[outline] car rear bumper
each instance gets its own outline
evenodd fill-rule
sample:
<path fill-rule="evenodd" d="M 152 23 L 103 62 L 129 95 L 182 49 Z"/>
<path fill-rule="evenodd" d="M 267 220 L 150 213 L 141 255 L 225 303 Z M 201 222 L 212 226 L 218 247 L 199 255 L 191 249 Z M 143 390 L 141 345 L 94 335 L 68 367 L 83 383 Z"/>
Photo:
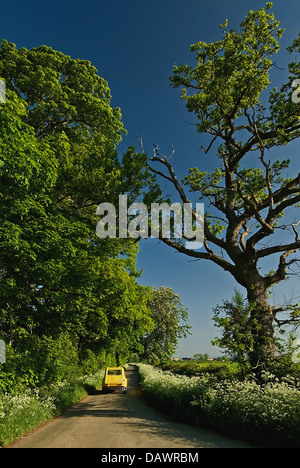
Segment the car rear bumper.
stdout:
<path fill-rule="evenodd" d="M 127 391 L 127 387 L 123 386 L 106 386 L 106 385 L 102 387 L 102 390 L 107 391 L 111 391 L 111 392 L 119 390 L 123 390 L 121 391 L 125 392 Z"/>

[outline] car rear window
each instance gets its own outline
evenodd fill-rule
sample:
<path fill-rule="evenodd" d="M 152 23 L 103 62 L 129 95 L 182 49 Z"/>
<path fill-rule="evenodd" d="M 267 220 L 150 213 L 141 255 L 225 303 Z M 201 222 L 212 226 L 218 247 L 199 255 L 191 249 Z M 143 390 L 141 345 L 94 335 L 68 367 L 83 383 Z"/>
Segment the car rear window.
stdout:
<path fill-rule="evenodd" d="M 110 375 L 121 375 L 122 373 L 123 372 L 119 369 L 112 369 L 108 370 L 107 374 Z"/>

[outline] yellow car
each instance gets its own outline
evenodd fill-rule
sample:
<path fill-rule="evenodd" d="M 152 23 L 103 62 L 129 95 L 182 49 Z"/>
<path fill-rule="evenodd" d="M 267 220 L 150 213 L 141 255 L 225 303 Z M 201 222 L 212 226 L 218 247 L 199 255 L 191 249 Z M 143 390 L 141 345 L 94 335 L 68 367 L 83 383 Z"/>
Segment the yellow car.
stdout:
<path fill-rule="evenodd" d="M 125 394 L 127 390 L 127 379 L 124 368 L 122 367 L 108 367 L 105 369 L 105 373 L 102 384 L 102 390 L 105 391 L 112 391 L 119 390 L 121 389 Z"/>

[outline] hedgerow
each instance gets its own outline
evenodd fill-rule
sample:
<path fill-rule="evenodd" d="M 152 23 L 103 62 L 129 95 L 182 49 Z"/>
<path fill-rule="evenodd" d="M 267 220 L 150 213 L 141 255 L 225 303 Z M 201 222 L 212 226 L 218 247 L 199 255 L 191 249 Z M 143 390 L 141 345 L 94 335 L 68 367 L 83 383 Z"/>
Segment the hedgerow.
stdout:
<path fill-rule="evenodd" d="M 48 389 L 27 389 L 21 394 L 16 395 L 7 393 L 0 395 L 0 446 L 7 445 L 30 430 L 60 414 L 60 413 L 100 387 L 104 371 L 100 371 L 92 375 L 81 377 L 71 382 L 66 381 L 55 384 Z"/>
<path fill-rule="evenodd" d="M 280 381 L 272 375 L 266 373 L 264 383 L 259 385 L 253 377 L 243 381 L 229 379 L 221 380 L 212 375 L 204 374 L 199 377 L 190 377 L 182 375 L 175 375 L 168 371 L 164 371 L 142 363 L 139 367 L 142 391 L 149 402 L 170 416 L 185 422 L 197 424 L 220 432 L 232 437 L 243 439 L 262 447 L 300 447 L 300 380 L 293 377 L 286 377 Z"/>

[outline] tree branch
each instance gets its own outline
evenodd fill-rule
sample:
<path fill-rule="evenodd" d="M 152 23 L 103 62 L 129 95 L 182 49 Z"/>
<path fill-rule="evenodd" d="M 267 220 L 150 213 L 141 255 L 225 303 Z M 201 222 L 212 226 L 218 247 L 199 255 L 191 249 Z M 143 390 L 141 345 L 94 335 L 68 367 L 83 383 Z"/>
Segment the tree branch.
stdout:
<path fill-rule="evenodd" d="M 205 241 L 206 247 L 207 252 L 199 252 L 194 250 L 188 249 L 182 245 L 172 240 L 167 238 L 163 238 L 162 241 L 166 244 L 172 247 L 178 251 L 187 255 L 188 256 L 193 257 L 199 259 L 205 259 L 210 260 L 220 266 L 225 270 L 231 273 L 236 278 L 236 270 L 235 266 L 223 258 L 214 253 L 211 249 L 208 248 Z"/>
<path fill-rule="evenodd" d="M 158 153 L 158 146 L 154 145 L 154 156 L 149 160 L 151 161 L 158 162 L 166 167 L 169 173 L 169 176 L 157 171 L 160 175 L 170 181 L 174 186 L 177 192 L 178 192 L 183 203 L 189 204 L 191 202 L 186 195 L 185 192 L 176 175 L 173 167 L 166 156 L 163 156 Z M 204 226 L 204 235 L 207 239 L 215 245 L 221 248 L 226 249 L 226 243 L 222 240 L 212 234 L 205 220 L 201 220 Z M 193 218 L 197 221 L 199 215 L 192 209 L 192 214 Z M 149 170 L 154 170 L 149 166 L 148 164 Z M 171 157 L 174 153 L 174 149 L 172 153 Z"/>

